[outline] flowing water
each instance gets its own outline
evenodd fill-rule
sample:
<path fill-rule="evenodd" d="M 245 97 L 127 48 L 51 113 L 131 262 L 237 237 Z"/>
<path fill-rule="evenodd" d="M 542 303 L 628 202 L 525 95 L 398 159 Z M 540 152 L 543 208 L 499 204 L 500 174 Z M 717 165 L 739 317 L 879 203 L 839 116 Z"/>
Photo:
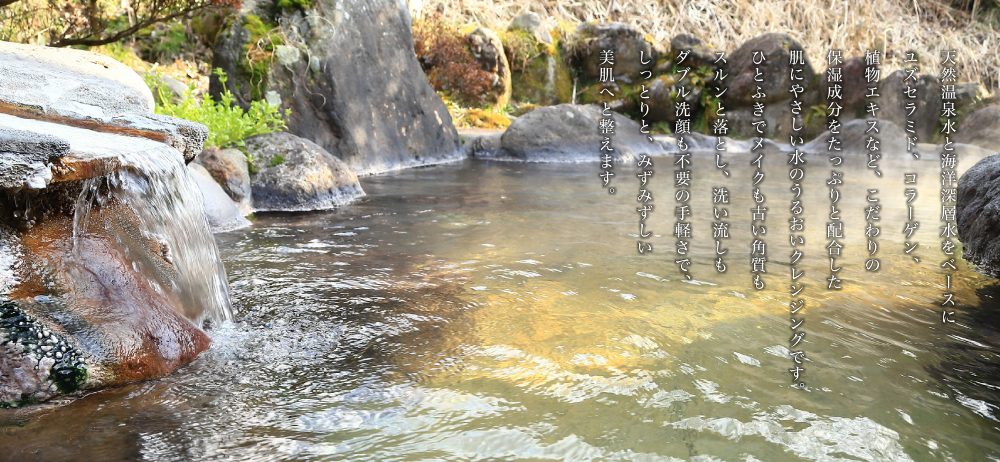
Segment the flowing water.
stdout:
<path fill-rule="evenodd" d="M 217 247 L 214 243 L 208 222 L 204 218 L 204 204 L 198 189 L 183 163 L 173 157 L 180 154 L 170 148 L 170 156 L 144 155 L 126 159 L 129 167 L 112 173 L 107 177 L 111 195 L 120 199 L 132 209 L 141 221 L 143 237 L 159 241 L 164 258 L 178 273 L 177 281 L 159 289 L 170 293 L 179 303 L 183 314 L 200 326 L 206 319 L 216 324 L 233 319 L 224 266 Z M 153 273 L 147 269 L 139 271 L 148 275 Z M 74 217 L 79 215 L 80 204 Z M 74 235 L 78 232 L 74 222 Z"/>
<path fill-rule="evenodd" d="M 596 164 L 536 165 L 474 161 L 405 171 L 362 180 L 369 197 L 330 213 L 259 216 L 252 229 L 216 236 L 229 276 L 236 321 L 215 327 L 213 348 L 168 378 L 99 392 L 78 400 L 7 415 L 0 431 L 0 460 L 467 460 L 866 461 L 1000 460 L 1000 357 L 1000 285 L 959 262 L 952 285 L 958 303 L 952 323 L 942 324 L 939 304 L 945 291 L 939 233 L 939 164 L 934 160 L 882 160 L 883 178 L 878 179 L 856 159 L 847 162 L 841 207 L 847 225 L 840 291 L 826 291 L 825 216 L 829 206 L 826 159 L 810 158 L 802 199 L 806 218 L 804 317 L 807 390 L 792 389 L 787 352 L 790 336 L 786 227 L 791 196 L 784 155 L 771 153 L 765 166 L 770 258 L 764 291 L 753 289 L 750 273 L 750 157 L 730 154 L 731 179 L 714 169 L 714 159 L 695 159 L 692 205 L 695 225 L 689 281 L 674 264 L 672 159 L 657 158 L 652 186 L 658 207 L 648 221 L 655 252 L 640 256 L 636 250 L 638 181 L 620 166 L 615 196 L 600 188 Z M 716 272 L 711 234 L 712 187 L 730 188 L 731 235 L 726 274 Z M 882 207 L 881 270 L 866 272 L 865 197 L 867 188 L 878 188 Z M 916 257 L 904 254 L 905 172 L 918 173 Z"/>
<path fill-rule="evenodd" d="M 87 231 L 94 204 L 103 205 L 112 196 L 132 210 L 140 221 L 139 230 L 143 236 L 129 236 L 119 241 L 128 253 L 128 241 L 155 241 L 162 250 L 162 257 L 178 275 L 173 281 L 156 281 L 154 263 L 133 258 L 134 269 L 148 278 L 152 285 L 178 304 L 177 309 L 199 326 L 206 320 L 218 323 L 233 320 L 228 292 L 225 269 L 205 218 L 203 200 L 197 186 L 187 170 L 180 152 L 160 142 L 110 133 L 93 131 L 39 120 L 23 119 L 0 113 L 0 126 L 48 135 L 67 140 L 71 147 L 69 156 L 83 165 L 115 165 L 120 168 L 105 176 L 83 180 L 83 189 L 76 201 L 73 216 L 72 242 L 74 259 L 81 263 L 76 271 L 92 271 L 85 268 L 88 256 L 80 254 L 79 239 Z"/>

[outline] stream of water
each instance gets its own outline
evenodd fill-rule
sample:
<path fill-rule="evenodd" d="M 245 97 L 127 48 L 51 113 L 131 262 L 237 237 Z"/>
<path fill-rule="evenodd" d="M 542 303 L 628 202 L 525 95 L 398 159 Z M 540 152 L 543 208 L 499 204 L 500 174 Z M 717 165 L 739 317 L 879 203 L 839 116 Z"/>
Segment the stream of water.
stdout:
<path fill-rule="evenodd" d="M 961 259 L 954 274 L 955 323 L 942 324 L 939 304 L 945 289 L 939 233 L 938 162 L 883 159 L 881 180 L 852 159 L 845 168 L 842 207 L 847 227 L 840 292 L 826 290 L 825 215 L 829 207 L 825 158 L 811 159 L 802 197 L 806 221 L 804 319 L 807 391 L 792 389 L 787 352 L 790 338 L 786 225 L 791 197 L 784 155 L 768 156 L 765 194 L 772 209 L 767 290 L 753 290 L 750 273 L 750 168 L 733 168 L 729 179 L 714 169 L 714 159 L 695 159 L 690 282 L 674 264 L 672 159 L 657 159 L 652 189 L 660 206 L 647 222 L 655 252 L 641 256 L 636 251 L 638 179 L 621 173 L 614 196 L 601 189 L 596 164 L 540 165 L 472 161 L 363 178 L 367 198 L 332 212 L 259 216 L 251 229 L 216 236 L 229 277 L 236 321 L 215 327 L 213 348 L 167 378 L 99 392 L 78 400 L 20 413 L 0 427 L 0 460 L 551 460 L 722 461 L 1000 461 L 1000 300 L 1000 283 L 971 270 Z M 711 231 L 713 186 L 731 188 L 728 272 L 717 273 Z M 882 206 L 881 270 L 865 272 L 865 189 L 877 187 Z M 916 218 L 924 224 L 913 238 L 919 262 L 904 253 L 905 172 L 919 173 Z M 750 157 L 732 155 L 732 164 L 746 164 Z"/>

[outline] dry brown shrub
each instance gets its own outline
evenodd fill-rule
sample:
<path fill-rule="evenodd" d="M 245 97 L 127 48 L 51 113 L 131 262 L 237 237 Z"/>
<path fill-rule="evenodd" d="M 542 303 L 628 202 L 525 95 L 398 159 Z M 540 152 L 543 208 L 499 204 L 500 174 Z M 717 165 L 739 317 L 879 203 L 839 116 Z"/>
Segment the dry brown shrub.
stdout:
<path fill-rule="evenodd" d="M 531 11 L 565 22 L 617 21 L 633 25 L 662 43 L 681 33 L 690 33 L 700 37 L 716 49 L 731 52 L 753 37 L 769 32 L 786 32 L 803 45 L 815 67 L 824 68 L 826 50 L 841 49 L 845 57 L 861 55 L 868 49 L 882 49 L 886 58 L 883 67 L 885 73 L 904 67 L 902 60 L 906 51 L 916 51 L 921 57 L 921 72 L 939 74 L 941 51 L 958 50 L 958 61 L 959 80 L 980 83 L 991 92 L 996 92 L 1000 78 L 1000 32 L 980 21 L 973 21 L 970 13 L 935 0 L 772 0 L 750 1 L 711 0 L 693 1 L 667 0 L 440 0 L 426 3 L 428 10 L 442 4 L 442 17 L 450 22 L 478 24 L 499 31 L 505 30 L 511 19 L 522 12 Z"/>
<path fill-rule="evenodd" d="M 423 68 L 430 84 L 437 90 L 446 92 L 454 99 L 468 106 L 482 106 L 486 104 L 488 95 L 493 83 L 493 75 L 484 69 L 476 62 L 468 48 L 468 41 L 457 29 L 447 26 L 437 15 L 413 22 L 414 47 L 418 60 Z"/>

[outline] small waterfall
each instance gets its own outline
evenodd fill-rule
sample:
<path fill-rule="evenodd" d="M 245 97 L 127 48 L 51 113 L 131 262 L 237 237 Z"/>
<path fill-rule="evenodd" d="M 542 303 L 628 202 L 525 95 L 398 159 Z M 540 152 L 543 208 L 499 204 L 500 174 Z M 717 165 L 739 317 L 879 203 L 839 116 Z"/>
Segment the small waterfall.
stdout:
<path fill-rule="evenodd" d="M 173 148 L 164 146 L 136 153 L 126 152 L 119 159 L 124 168 L 115 171 L 105 177 L 86 180 L 76 204 L 73 223 L 74 255 L 80 258 L 76 250 L 79 238 L 90 227 L 91 209 L 95 204 L 99 206 L 112 199 L 129 208 L 140 220 L 139 236 L 131 236 L 119 241 L 140 240 L 153 243 L 164 261 L 173 267 L 176 273 L 166 287 L 149 277 L 152 285 L 180 303 L 180 312 L 200 327 L 206 319 L 216 323 L 233 319 L 229 298 L 226 274 L 206 217 L 200 191 L 190 176 L 180 153 Z M 132 263 L 134 269 L 142 274 L 152 275 L 158 273 L 154 263 L 135 258 Z"/>
<path fill-rule="evenodd" d="M 61 138 L 69 141 L 75 161 L 94 166 L 80 168 L 117 168 L 111 174 L 82 180 L 82 190 L 75 200 L 72 222 L 71 248 L 72 270 L 88 270 L 88 259 L 105 259 L 99 255 L 86 255 L 81 248 L 84 240 L 88 231 L 105 230 L 100 233 L 117 240 L 135 271 L 147 280 L 153 288 L 178 304 L 174 308 L 200 327 L 205 320 L 220 322 L 232 319 L 226 275 L 206 217 L 201 193 L 187 169 L 181 153 L 167 144 L 144 138 L 94 131 L 38 120 L 31 120 L 0 114 L 0 126 Z M 119 214 L 102 212 L 109 207 L 128 207 Z M 148 258 L 150 251 L 159 254 L 158 258 Z"/>
<path fill-rule="evenodd" d="M 557 97 L 555 85 L 556 79 L 556 58 L 552 55 L 555 53 L 549 53 L 546 58 L 547 59 L 546 78 L 545 89 L 546 95 L 555 98 Z"/>
<path fill-rule="evenodd" d="M 102 180 L 101 178 L 90 178 L 83 181 L 82 190 L 76 202 L 74 211 L 73 220 L 72 248 L 74 257 L 78 260 L 81 260 L 79 241 L 81 236 L 89 222 L 89 219 L 93 204 L 96 199 L 98 188 Z"/>

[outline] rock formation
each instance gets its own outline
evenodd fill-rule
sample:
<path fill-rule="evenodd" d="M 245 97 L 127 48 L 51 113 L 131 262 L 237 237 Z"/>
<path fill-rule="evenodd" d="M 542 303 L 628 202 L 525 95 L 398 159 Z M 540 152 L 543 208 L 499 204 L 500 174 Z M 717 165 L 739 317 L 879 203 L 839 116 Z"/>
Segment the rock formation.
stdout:
<path fill-rule="evenodd" d="M 409 12 L 405 3 L 393 0 L 317 0 L 307 12 L 280 10 L 264 0 L 242 11 L 229 28 L 220 35 L 215 48 L 214 66 L 222 68 L 230 76 L 226 84 L 243 106 L 253 99 L 266 99 L 292 111 L 288 126 L 291 133 L 312 141 L 342 160 L 360 176 L 407 167 L 451 161 L 461 156 L 459 139 L 447 109 L 428 83 L 415 57 Z M 214 93 L 221 92 L 221 82 L 214 78 L 210 89 Z M 252 47 L 254 59 L 248 63 L 248 52 Z"/>
<path fill-rule="evenodd" d="M 16 406 L 82 390 L 163 376 L 207 349 L 211 339 L 201 329 L 204 320 L 221 321 L 231 318 L 225 274 L 207 224 L 201 194 L 184 164 L 199 152 L 207 131 L 204 126 L 152 114 L 152 95 L 132 70 L 102 55 L 70 49 L 56 49 L 0 43 L 0 290 L 0 407 Z"/>
<path fill-rule="evenodd" d="M 251 179 L 254 206 L 257 211 L 302 211 L 331 209 L 364 195 L 356 176 L 345 163 L 311 141 L 286 133 L 271 133 L 252 137 L 246 140 L 247 149 L 260 169 Z"/>

